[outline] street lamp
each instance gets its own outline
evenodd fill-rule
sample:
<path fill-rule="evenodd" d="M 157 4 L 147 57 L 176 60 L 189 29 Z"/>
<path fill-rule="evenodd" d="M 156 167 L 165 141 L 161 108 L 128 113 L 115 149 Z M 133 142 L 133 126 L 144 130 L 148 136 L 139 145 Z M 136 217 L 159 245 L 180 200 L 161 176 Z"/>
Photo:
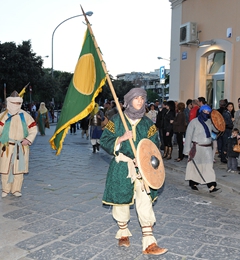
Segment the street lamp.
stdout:
<path fill-rule="evenodd" d="M 168 59 L 161 57 L 157 57 L 158 59 L 162 59 L 170 62 L 170 59 Z"/>
<path fill-rule="evenodd" d="M 41 56 L 42 61 L 43 59 L 43 63 L 44 65 L 44 60 L 45 58 L 49 58 L 49 55 L 45 55 L 47 56 Z M 42 64 L 42 66 L 43 66 L 43 65 Z"/>
<path fill-rule="evenodd" d="M 29 88 L 30 102 L 30 106 L 32 103 L 32 86 L 30 84 Z"/>
<path fill-rule="evenodd" d="M 81 15 L 77 15 L 66 19 L 59 24 L 57 25 L 52 34 L 52 58 L 51 56 L 52 60 L 52 66 L 51 71 L 52 77 L 53 79 L 53 44 L 54 34 L 56 30 L 60 25 L 69 20 L 77 17 L 83 16 L 83 14 L 79 14 Z M 90 11 L 88 12 L 86 12 L 85 15 L 90 16 L 94 13 Z"/>

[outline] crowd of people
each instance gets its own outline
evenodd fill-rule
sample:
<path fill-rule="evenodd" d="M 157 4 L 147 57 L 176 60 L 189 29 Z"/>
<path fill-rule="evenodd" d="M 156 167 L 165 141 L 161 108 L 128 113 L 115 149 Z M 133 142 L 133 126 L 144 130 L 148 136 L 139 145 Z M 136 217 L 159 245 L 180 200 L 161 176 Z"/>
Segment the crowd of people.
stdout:
<path fill-rule="evenodd" d="M 219 108 L 217 110 L 223 117 L 226 131 L 220 132 L 213 123 L 211 116 L 212 109 L 207 103 L 205 97 L 199 97 L 195 99 L 188 99 L 186 103 L 169 100 L 161 103 L 160 105 L 158 100 L 149 104 L 145 103 L 145 114 L 153 123 L 158 128 L 159 148 L 163 151 L 162 158 L 170 161 L 172 158 L 173 145 L 176 144 L 178 151 L 178 157 L 173 159 L 177 162 L 181 162 L 184 158 L 187 158 L 186 175 L 185 180 L 189 181 L 189 185 L 192 189 L 198 191 L 198 184 L 205 184 L 208 188 L 210 193 L 220 191 L 217 185 L 215 172 L 213 168 L 213 164 L 216 160 L 216 155 L 220 158 L 221 162 L 227 164 L 226 168 L 227 172 L 238 173 L 238 169 L 240 164 L 240 157 L 239 153 L 233 150 L 234 145 L 240 144 L 240 137 L 239 133 L 240 125 L 240 97 L 238 100 L 238 106 L 239 110 L 235 111 L 233 102 L 223 99 L 219 101 Z M 111 120 L 113 115 L 118 113 L 115 103 L 109 101 L 104 104 L 102 120 L 106 119 Z"/>
<path fill-rule="evenodd" d="M 238 100 L 238 106 L 239 110 L 235 111 L 234 104 L 225 99 L 219 100 L 219 107 L 217 110 L 222 116 L 225 126 L 225 130 L 220 132 L 214 123 L 211 117 L 212 108 L 207 103 L 204 97 L 200 97 L 196 99 L 188 99 L 186 103 L 169 101 L 163 102 L 161 106 L 157 108 L 158 112 L 156 125 L 159 130 L 160 143 L 160 147 L 163 151 L 163 157 L 170 161 L 173 143 L 176 143 L 178 148 L 178 158 L 174 158 L 178 163 L 186 157 L 188 160 L 186 170 L 186 175 L 185 179 L 189 181 L 189 186 L 194 190 L 198 190 L 198 184 L 206 184 L 210 193 L 221 191 L 217 188 L 216 177 L 213 167 L 213 164 L 216 160 L 215 156 L 218 155 L 222 163 L 227 163 L 227 172 L 238 173 L 238 169 L 240 164 L 240 159 L 239 152 L 233 150 L 235 145 L 240 145 L 240 139 L 239 131 L 240 127 L 240 97 Z"/>
<path fill-rule="evenodd" d="M 162 157 L 167 160 L 171 160 L 174 145 L 177 145 L 178 153 L 178 157 L 173 159 L 178 162 L 179 162 L 189 155 L 185 148 L 186 146 L 187 130 L 189 125 L 194 119 L 201 120 L 200 112 L 204 113 L 200 108 L 207 105 L 207 101 L 203 96 L 196 99 L 188 99 L 186 103 L 169 100 L 159 104 L 159 100 L 155 100 L 155 102 L 145 103 L 145 115 L 154 123 L 158 130 L 159 144 L 159 149 L 163 151 Z M 220 132 L 211 126 L 209 130 L 211 137 L 209 140 L 210 146 L 212 153 L 211 159 L 213 163 L 216 162 L 216 156 L 218 155 L 222 163 L 226 163 L 229 171 L 237 172 L 238 167 L 230 165 L 231 161 L 230 156 L 230 150 L 229 143 L 232 138 L 232 131 L 235 130 L 235 132 L 240 129 L 240 97 L 238 100 L 238 106 L 239 110 L 235 111 L 233 102 L 229 102 L 225 99 L 219 100 L 219 108 L 216 110 L 223 116 L 226 128 L 224 132 Z M 99 144 L 102 133 L 108 121 L 116 114 L 118 114 L 118 110 L 114 101 L 109 101 L 107 99 L 103 106 L 96 105 L 96 106 L 92 113 L 71 127 L 71 133 L 76 133 L 76 127 L 82 130 L 81 135 L 91 140 L 94 154 L 99 150 L 100 146 Z M 123 102 L 119 102 L 122 112 L 125 108 Z M 200 131 L 206 129 L 206 125 L 202 123 L 203 127 L 200 128 Z M 240 165 L 240 160 L 238 155 L 237 164 Z M 211 117 L 209 116 L 209 121 L 212 125 Z M 209 114 L 211 114 L 211 109 L 210 107 Z M 238 139 L 239 133 L 236 138 Z"/>

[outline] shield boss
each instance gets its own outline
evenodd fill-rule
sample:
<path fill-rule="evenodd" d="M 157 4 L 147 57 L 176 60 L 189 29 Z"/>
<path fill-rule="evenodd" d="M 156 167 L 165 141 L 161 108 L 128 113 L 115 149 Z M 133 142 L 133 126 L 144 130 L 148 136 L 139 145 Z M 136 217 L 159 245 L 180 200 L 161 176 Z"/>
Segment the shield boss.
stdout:
<path fill-rule="evenodd" d="M 157 147 L 151 140 L 147 139 L 142 139 L 139 143 L 137 147 L 137 155 L 136 157 L 139 170 L 143 179 L 146 183 L 147 185 L 153 189 L 159 189 L 163 185 L 165 178 L 165 170 L 161 154 L 158 148 Z"/>

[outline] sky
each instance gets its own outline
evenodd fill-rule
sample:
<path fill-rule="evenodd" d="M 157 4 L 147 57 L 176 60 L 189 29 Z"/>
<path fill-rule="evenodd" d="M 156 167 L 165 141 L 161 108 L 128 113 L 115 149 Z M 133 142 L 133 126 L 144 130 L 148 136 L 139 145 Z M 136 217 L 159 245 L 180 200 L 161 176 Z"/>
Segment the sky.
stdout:
<path fill-rule="evenodd" d="M 165 60 L 160 60 L 156 57 L 162 57 L 169 60 L 170 54 L 171 14 L 171 6 L 168 0 L 123 0 L 119 1 L 115 0 L 67 0 L 11 0 L 5 1 L 1 0 L 0 7 L 1 11 L 0 20 L 0 43 L 14 42 L 18 45 L 24 41 L 31 40 L 32 50 L 37 55 L 43 57 L 45 68 L 51 68 L 53 59 L 53 69 L 62 71 L 73 72 L 80 54 L 84 36 L 87 27 L 84 23 L 84 17 L 76 17 L 64 22 L 63 21 L 71 17 L 82 14 L 80 4 L 85 12 L 92 11 L 93 15 L 88 18 L 97 42 L 101 50 L 108 72 L 114 77 L 121 73 L 142 72 L 149 73 L 162 66 L 169 67 L 169 62 Z M 52 41 L 53 30 L 62 22 L 63 22 L 56 30 Z M 52 42 L 53 44 L 53 56 L 52 53 Z"/>

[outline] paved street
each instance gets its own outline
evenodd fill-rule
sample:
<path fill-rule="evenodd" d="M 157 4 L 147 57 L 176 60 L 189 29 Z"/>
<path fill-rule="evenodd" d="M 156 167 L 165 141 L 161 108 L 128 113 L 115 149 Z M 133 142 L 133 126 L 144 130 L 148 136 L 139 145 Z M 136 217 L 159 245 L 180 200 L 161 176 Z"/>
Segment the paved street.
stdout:
<path fill-rule="evenodd" d="M 0 200 L 0 260 L 29 260 L 33 259 L 44 260 L 90 259 L 95 260 L 155 259 L 176 260 L 235 260 L 240 259 L 240 181 L 240 174 L 226 173 L 226 164 L 221 164 L 218 157 L 214 166 L 217 177 L 218 185 L 223 191 L 218 194 L 210 194 L 205 186 L 199 187 L 199 192 L 190 190 L 188 183 L 184 181 L 186 159 L 178 163 L 173 160 L 176 156 L 178 147 L 174 146 L 173 159 L 165 162 L 166 178 L 165 184 L 159 191 L 159 198 L 154 206 L 157 222 L 153 230 L 159 246 L 168 248 L 169 252 L 162 256 L 147 256 L 142 254 L 141 241 L 141 231 L 134 207 L 132 207 L 129 228 L 133 235 L 130 239 L 131 244 L 130 248 L 119 248 L 115 236 L 117 226 L 111 215 L 111 207 L 103 206 L 101 202 L 110 157 L 103 150 L 93 155 L 90 141 L 82 138 L 78 129 L 76 135 L 67 134 L 60 157 L 55 155 L 48 142 L 56 127 L 51 125 L 51 129 L 46 131 L 46 136 L 38 136 L 31 148 L 29 174 L 25 176 L 22 192 L 23 196 L 19 198 L 10 195 Z"/>

